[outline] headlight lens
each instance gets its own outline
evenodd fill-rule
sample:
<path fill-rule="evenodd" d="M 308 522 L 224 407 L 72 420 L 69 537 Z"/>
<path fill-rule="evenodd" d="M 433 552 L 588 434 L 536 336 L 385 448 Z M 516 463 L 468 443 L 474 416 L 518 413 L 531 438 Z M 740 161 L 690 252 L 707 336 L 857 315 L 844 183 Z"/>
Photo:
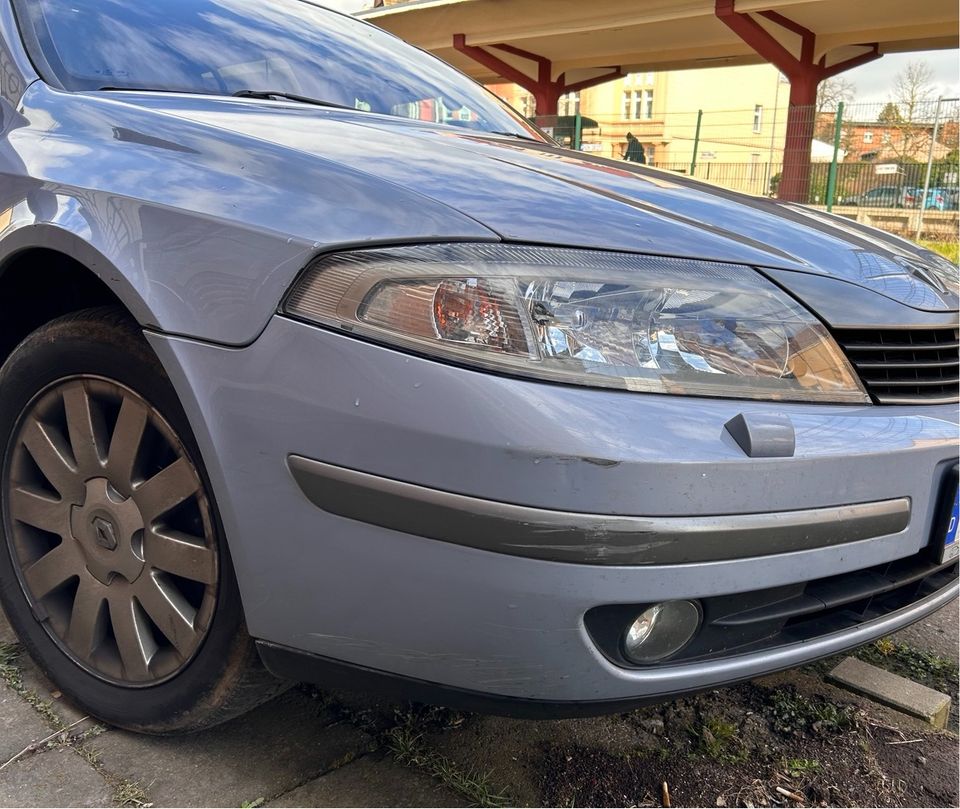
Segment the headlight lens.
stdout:
<path fill-rule="evenodd" d="M 288 314 L 386 343 L 473 366 L 553 381 L 658 393 L 824 402 L 863 403 L 870 401 L 842 353 L 818 319 L 750 267 L 700 261 L 592 251 L 485 244 L 454 244 L 362 250 L 325 257 L 306 270 L 283 307 Z"/>

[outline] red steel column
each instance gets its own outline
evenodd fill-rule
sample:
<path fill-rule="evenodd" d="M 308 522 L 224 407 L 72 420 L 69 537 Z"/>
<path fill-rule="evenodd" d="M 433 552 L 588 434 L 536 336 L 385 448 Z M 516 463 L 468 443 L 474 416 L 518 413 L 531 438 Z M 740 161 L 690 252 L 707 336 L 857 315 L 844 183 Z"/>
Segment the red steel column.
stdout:
<path fill-rule="evenodd" d="M 817 90 L 820 80 L 815 73 L 805 71 L 790 77 L 790 95 L 787 116 L 782 170 L 777 192 L 778 199 L 804 203 L 808 202 L 811 168 L 811 150 L 815 132 L 816 104 Z"/>
<path fill-rule="evenodd" d="M 816 36 L 812 31 L 774 11 L 760 11 L 761 16 L 801 37 L 800 56 L 795 56 L 754 19 L 747 14 L 735 12 L 735 0 L 715 0 L 715 13 L 718 19 L 726 25 L 761 56 L 787 76 L 791 86 L 787 119 L 783 166 L 777 194 L 780 199 L 804 203 L 808 202 L 811 161 L 810 155 L 816 122 L 816 97 L 820 81 L 880 57 L 879 48 L 875 42 L 869 52 L 827 67 L 825 55 L 815 61 Z"/>

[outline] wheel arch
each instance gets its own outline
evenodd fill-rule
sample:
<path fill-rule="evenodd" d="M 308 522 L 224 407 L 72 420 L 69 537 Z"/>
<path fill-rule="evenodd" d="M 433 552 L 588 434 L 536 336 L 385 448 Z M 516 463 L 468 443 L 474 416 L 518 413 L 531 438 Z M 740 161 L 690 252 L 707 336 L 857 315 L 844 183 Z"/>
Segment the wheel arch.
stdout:
<path fill-rule="evenodd" d="M 35 329 L 59 316 L 93 306 L 110 305 L 121 307 L 141 325 L 149 325 L 153 319 L 131 286 L 109 260 L 78 236 L 53 225 L 39 224 L 17 229 L 0 243 L 0 365 L 18 344 Z"/>

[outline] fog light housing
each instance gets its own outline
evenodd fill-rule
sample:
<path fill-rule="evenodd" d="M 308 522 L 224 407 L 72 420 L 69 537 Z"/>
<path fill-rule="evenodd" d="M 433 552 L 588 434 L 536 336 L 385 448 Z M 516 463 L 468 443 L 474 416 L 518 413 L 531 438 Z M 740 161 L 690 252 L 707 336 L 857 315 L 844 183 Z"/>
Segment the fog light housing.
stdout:
<path fill-rule="evenodd" d="M 693 638 L 699 628 L 701 617 L 700 610 L 696 603 L 685 600 L 677 600 L 654 604 L 642 612 L 627 629 L 623 639 L 623 651 L 628 660 L 635 663 L 648 664 L 667 658 L 679 651 Z"/>

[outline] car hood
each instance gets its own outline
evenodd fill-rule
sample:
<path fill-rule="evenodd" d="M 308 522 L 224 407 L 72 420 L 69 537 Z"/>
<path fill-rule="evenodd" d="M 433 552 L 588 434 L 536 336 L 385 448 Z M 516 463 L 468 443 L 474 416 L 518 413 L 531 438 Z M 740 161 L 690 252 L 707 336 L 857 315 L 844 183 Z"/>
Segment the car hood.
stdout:
<path fill-rule="evenodd" d="M 505 240 L 576 247 L 621 250 L 742 263 L 777 271 L 780 283 L 792 273 L 825 276 L 862 287 L 917 310 L 940 312 L 957 310 L 956 268 L 944 259 L 909 242 L 847 220 L 800 206 L 734 192 L 678 174 L 562 149 L 555 145 L 372 114 L 242 99 L 136 94 L 136 103 L 201 123 L 337 162 L 435 199 L 477 221 Z"/>

